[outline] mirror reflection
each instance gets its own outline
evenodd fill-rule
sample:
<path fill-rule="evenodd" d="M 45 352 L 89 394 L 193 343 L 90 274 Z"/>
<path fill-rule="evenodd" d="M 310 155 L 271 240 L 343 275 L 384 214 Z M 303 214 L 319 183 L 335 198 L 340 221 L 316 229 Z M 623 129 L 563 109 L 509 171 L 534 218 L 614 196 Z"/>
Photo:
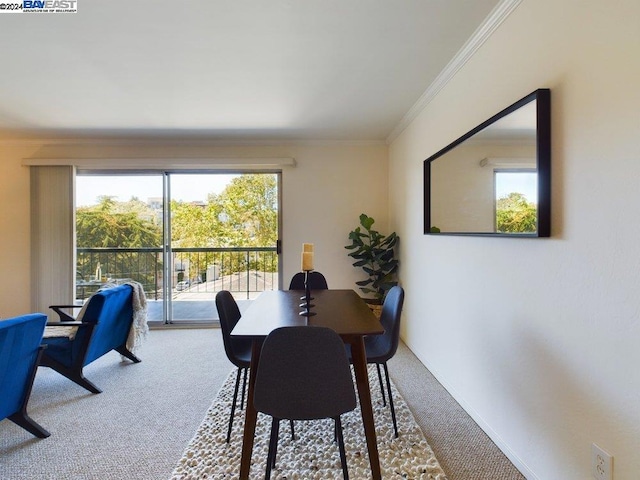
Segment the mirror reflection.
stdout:
<path fill-rule="evenodd" d="M 548 185 L 548 168 L 542 183 L 539 178 L 539 157 L 538 100 L 535 92 L 489 120 L 429 159 L 425 161 L 426 196 L 425 201 L 425 233 L 483 234 L 539 236 L 540 211 L 539 207 L 540 185 Z M 549 192 L 543 187 L 545 195 Z"/>

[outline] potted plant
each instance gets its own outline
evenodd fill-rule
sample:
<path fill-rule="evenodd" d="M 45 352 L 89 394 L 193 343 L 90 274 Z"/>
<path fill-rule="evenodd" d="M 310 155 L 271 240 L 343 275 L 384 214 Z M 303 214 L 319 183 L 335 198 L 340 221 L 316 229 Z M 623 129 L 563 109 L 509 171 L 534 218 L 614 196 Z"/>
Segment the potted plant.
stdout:
<path fill-rule="evenodd" d="M 364 298 L 368 303 L 381 305 L 388 290 L 397 284 L 397 272 L 399 263 L 395 256 L 395 247 L 399 239 L 395 232 L 385 236 L 372 228 L 375 220 L 363 213 L 359 217 L 361 225 L 349 233 L 351 244 L 344 247 L 352 252 L 347 255 L 356 260 L 352 266 L 361 267 L 368 276 L 366 280 L 356 282 L 362 292 L 368 295 L 373 293 L 373 298 Z"/>

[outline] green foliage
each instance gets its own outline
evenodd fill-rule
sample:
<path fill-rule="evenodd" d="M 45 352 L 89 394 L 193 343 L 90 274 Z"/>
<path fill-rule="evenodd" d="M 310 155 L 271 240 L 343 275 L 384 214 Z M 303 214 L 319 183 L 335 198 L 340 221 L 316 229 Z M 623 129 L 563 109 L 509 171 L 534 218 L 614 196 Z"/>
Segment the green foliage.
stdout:
<path fill-rule="evenodd" d="M 136 201 L 121 203 L 116 202 L 110 197 L 104 196 L 99 199 L 99 204 L 95 206 L 78 208 L 76 214 L 76 240 L 78 248 L 128 248 L 151 247 L 161 245 L 162 239 L 162 229 L 155 219 L 155 215 L 151 209 L 147 209 L 146 215 L 141 215 L 140 202 Z"/>
<path fill-rule="evenodd" d="M 189 247 L 256 247 L 275 246 L 278 234 L 277 221 L 278 217 L 277 178 L 275 174 L 246 174 L 233 179 L 219 195 L 210 194 L 206 203 L 171 201 L 172 225 L 172 248 Z M 77 248 L 123 248 L 162 247 L 162 212 L 153 209 L 135 197 L 127 202 L 118 202 L 108 196 L 101 196 L 96 206 L 78 208 L 76 214 Z M 220 266 L 223 275 L 246 270 L 277 271 L 277 263 L 272 252 L 255 252 L 248 257 L 244 252 L 232 255 L 232 260 Z M 115 253 L 115 261 L 119 274 L 131 277 L 142 276 L 140 282 L 145 283 L 147 276 L 157 275 L 156 271 L 145 273 L 143 265 L 156 265 L 155 253 L 124 253 Z M 196 278 L 207 265 L 214 262 L 215 253 L 187 252 L 183 256 L 192 271 L 186 272 L 187 278 Z M 96 262 L 100 261 L 106 274 L 106 268 L 116 269 L 107 263 L 108 259 L 114 262 L 114 253 L 97 256 L 78 258 L 78 270 L 85 275 L 94 270 Z"/>
<path fill-rule="evenodd" d="M 351 244 L 344 247 L 352 252 L 347 254 L 355 259 L 353 266 L 362 268 L 369 278 L 355 283 L 360 286 L 360 290 L 366 294 L 372 293 L 377 300 L 383 300 L 388 290 L 397 284 L 397 272 L 399 263 L 395 256 L 395 247 L 399 239 L 395 232 L 385 236 L 372 228 L 375 220 L 365 214 L 360 214 L 360 225 L 348 234 Z"/>
<path fill-rule="evenodd" d="M 233 179 L 219 195 L 210 194 L 207 203 L 203 205 L 184 202 L 172 202 L 172 247 L 257 247 L 274 246 L 277 240 L 278 224 L 277 182 L 275 174 L 245 174 Z M 272 255 L 268 252 L 257 252 L 248 259 L 238 256 L 236 263 L 221 265 L 223 275 L 246 269 L 272 272 L 277 270 L 277 262 L 273 262 Z M 190 259 L 189 265 L 206 264 L 208 260 L 196 259 L 197 253 L 190 253 L 185 256 Z M 190 278 L 197 276 L 200 272 L 189 272 Z"/>
<path fill-rule="evenodd" d="M 522 193 L 513 192 L 506 196 L 498 199 L 496 207 L 496 231 L 502 233 L 535 233 L 537 228 L 537 209 L 535 204 L 527 201 L 526 197 Z"/>
<path fill-rule="evenodd" d="M 128 248 L 157 247 L 162 244 L 162 229 L 153 210 L 141 202 L 135 199 L 128 202 L 117 202 L 107 196 L 101 196 L 96 206 L 78 208 L 76 212 L 76 242 L 78 248 Z M 153 284 L 157 259 L 155 253 L 149 252 L 134 253 L 123 252 L 118 254 L 101 253 L 90 256 L 79 255 L 77 261 L 77 270 L 87 275 L 92 274 L 98 262 L 102 264 L 104 275 L 116 272 L 108 270 L 117 268 L 119 274 L 145 284 Z"/>
<path fill-rule="evenodd" d="M 210 196 L 209 203 L 215 208 L 221 224 L 219 235 L 227 246 L 271 246 L 276 244 L 278 231 L 277 227 L 278 209 L 276 175 L 256 174 L 246 174 L 233 179 L 221 194 L 216 196 Z"/>

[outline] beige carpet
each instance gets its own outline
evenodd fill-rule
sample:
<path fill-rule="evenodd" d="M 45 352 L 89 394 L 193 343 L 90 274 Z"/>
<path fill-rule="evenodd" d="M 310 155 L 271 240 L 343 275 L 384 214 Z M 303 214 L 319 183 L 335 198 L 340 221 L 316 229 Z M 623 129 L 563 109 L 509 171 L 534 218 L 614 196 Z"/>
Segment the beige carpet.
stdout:
<path fill-rule="evenodd" d="M 378 383 L 375 367 L 370 366 L 369 371 L 382 475 L 384 479 L 421 479 L 446 480 L 446 476 L 406 404 L 393 385 L 396 412 L 400 436 L 395 439 L 389 407 L 383 405 Z M 189 444 L 173 473 L 172 480 L 218 479 L 238 478 L 242 441 L 244 412 L 237 412 L 231 442 L 226 444 L 226 434 L 235 377 L 234 371 L 223 385 L 196 434 Z M 281 424 L 276 468 L 272 473 L 272 479 L 342 479 L 342 474 L 337 445 L 333 440 L 333 422 L 329 420 L 296 422 L 296 439 L 292 441 L 287 421 Z M 360 410 L 355 410 L 342 416 L 346 452 L 350 478 L 355 480 L 371 478 L 369 463 Z M 264 476 L 270 426 L 270 417 L 259 413 L 251 469 L 251 478 L 260 478 Z"/>

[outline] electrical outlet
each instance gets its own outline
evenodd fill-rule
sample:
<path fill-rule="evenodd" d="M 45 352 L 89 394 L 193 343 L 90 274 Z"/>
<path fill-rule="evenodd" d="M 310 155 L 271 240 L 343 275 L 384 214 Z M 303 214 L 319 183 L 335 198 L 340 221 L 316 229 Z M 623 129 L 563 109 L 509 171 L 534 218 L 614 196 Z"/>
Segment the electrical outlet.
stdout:
<path fill-rule="evenodd" d="M 598 480 L 613 480 L 613 457 L 608 453 L 594 443 L 592 446 L 592 473 L 594 478 Z"/>

